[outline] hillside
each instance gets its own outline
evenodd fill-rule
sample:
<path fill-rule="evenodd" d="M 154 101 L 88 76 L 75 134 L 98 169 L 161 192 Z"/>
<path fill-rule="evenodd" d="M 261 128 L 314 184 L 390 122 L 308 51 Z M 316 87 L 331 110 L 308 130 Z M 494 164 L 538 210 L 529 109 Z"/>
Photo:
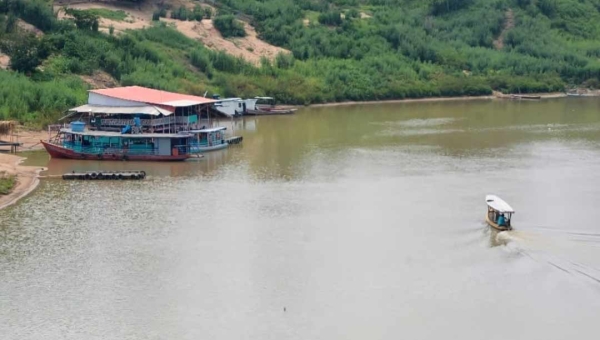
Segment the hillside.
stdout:
<path fill-rule="evenodd" d="M 272 95 L 284 102 L 302 104 L 351 100 L 372 100 L 489 94 L 493 91 L 518 93 L 560 91 L 572 86 L 600 87 L 600 0 L 255 0 L 226 0 L 206 3 L 187 0 L 112 1 L 72 5 L 84 10 L 56 16 L 53 12 L 69 1 L 52 4 L 44 0 L 0 0 L 0 67 L 9 65 L 14 71 L 0 71 L 0 119 L 16 119 L 35 124 L 46 123 L 56 118 L 62 110 L 85 100 L 86 86 L 139 85 L 198 94 L 206 92 L 230 96 Z M 21 19 L 42 32 L 31 33 L 15 20 Z"/>

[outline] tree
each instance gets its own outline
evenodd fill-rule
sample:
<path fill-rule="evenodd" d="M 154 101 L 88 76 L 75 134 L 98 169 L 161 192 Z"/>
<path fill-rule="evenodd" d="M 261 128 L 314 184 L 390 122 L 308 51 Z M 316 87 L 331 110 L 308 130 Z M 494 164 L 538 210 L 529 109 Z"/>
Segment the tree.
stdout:
<path fill-rule="evenodd" d="M 6 34 L 7 33 L 11 33 L 15 30 L 17 23 L 17 18 L 13 12 L 10 12 L 7 17 L 5 29 Z"/>
<path fill-rule="evenodd" d="M 10 66 L 13 70 L 24 73 L 32 73 L 41 63 L 39 46 L 40 44 L 36 37 L 32 34 L 28 34 L 19 39 L 14 41 L 12 46 L 9 47 L 7 51 L 11 58 Z"/>
<path fill-rule="evenodd" d="M 98 31 L 99 25 L 99 17 L 96 15 L 87 11 L 78 10 L 70 8 L 64 8 L 65 14 L 72 16 L 74 19 L 75 24 L 77 28 L 83 30 L 87 30 Z"/>

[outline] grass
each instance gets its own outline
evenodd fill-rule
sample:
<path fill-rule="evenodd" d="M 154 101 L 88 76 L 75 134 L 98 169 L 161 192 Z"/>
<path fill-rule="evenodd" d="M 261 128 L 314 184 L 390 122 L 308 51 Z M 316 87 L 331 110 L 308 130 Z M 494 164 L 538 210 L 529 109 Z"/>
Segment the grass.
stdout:
<path fill-rule="evenodd" d="M 304 18 L 309 20 L 311 24 L 319 24 L 318 19 L 320 13 L 319 12 L 307 10 L 306 12 L 305 10 L 305 16 Z"/>
<path fill-rule="evenodd" d="M 123 21 L 127 18 L 128 14 L 125 11 L 121 10 L 111 10 L 102 8 L 99 8 L 95 9 L 88 9 L 84 11 L 98 16 L 104 18 L 116 21 Z"/>
<path fill-rule="evenodd" d="M 16 179 L 14 175 L 8 175 L 4 172 L 0 172 L 0 195 L 6 195 L 10 193 L 16 183 Z"/>

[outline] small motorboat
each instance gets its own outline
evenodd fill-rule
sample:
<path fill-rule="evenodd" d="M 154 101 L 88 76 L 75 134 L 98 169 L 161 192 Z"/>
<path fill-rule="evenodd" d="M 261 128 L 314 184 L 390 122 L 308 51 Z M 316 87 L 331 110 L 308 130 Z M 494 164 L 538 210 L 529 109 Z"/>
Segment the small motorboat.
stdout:
<path fill-rule="evenodd" d="M 511 222 L 512 216 L 515 212 L 510 205 L 500 198 L 494 195 L 486 195 L 486 201 L 488 208 L 486 218 L 487 223 L 492 227 L 500 231 L 511 230 L 512 228 Z"/>

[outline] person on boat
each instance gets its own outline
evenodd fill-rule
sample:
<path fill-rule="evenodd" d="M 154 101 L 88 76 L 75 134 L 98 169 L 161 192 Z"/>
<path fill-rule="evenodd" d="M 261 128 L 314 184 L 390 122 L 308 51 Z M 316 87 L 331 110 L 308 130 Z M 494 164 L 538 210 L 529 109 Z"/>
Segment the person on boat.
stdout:
<path fill-rule="evenodd" d="M 504 215 L 502 214 L 500 214 L 498 218 L 497 223 L 500 226 L 504 226 L 506 225 L 506 221 Z"/>

